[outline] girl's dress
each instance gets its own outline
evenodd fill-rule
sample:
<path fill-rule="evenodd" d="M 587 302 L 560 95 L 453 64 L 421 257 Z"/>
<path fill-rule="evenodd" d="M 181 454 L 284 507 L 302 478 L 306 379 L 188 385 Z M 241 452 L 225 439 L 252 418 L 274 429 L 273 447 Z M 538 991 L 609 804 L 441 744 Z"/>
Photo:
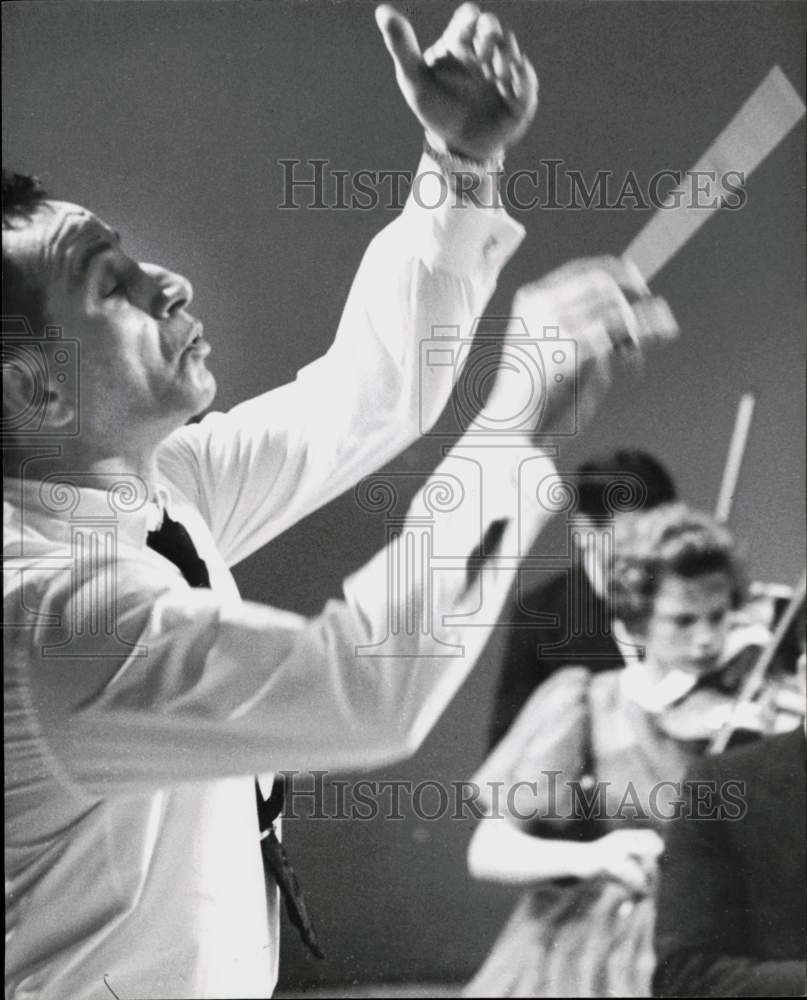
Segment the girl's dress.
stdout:
<path fill-rule="evenodd" d="M 622 669 L 593 674 L 575 666 L 556 673 L 534 693 L 511 728 L 474 778 L 481 789 L 481 796 L 494 816 L 516 811 L 521 826 L 536 835 L 589 840 L 618 829 L 659 828 L 673 816 L 681 779 L 690 761 L 703 751 L 703 743 L 681 743 L 660 730 L 656 720 L 627 696 Z M 463 993 L 468 997 L 609 997 L 652 996 L 654 894 L 636 898 L 616 881 L 600 877 L 589 880 L 567 878 L 538 884 L 525 892 L 482 967 Z"/>

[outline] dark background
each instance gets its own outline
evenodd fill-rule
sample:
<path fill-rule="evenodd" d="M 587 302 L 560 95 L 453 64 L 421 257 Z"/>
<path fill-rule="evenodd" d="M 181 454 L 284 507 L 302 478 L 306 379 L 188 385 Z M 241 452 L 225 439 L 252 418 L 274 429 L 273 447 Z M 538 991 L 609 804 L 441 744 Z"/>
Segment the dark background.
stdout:
<path fill-rule="evenodd" d="M 390 211 L 282 211 L 281 158 L 328 158 L 332 169 L 413 169 L 419 154 L 420 130 L 398 93 L 389 60 L 374 24 L 372 2 L 72 3 L 4 4 L 4 155 L 7 166 L 41 174 L 55 195 L 87 205 L 122 231 L 130 252 L 184 271 L 196 285 L 196 309 L 215 348 L 210 363 L 219 381 L 219 409 L 289 379 L 330 343 L 354 270 L 370 237 L 393 216 Z M 757 409 L 732 520 L 758 578 L 794 583 L 803 561 L 804 391 L 804 120 L 750 178 L 745 208 L 715 216 L 653 284 L 671 302 L 684 334 L 677 344 L 651 359 L 645 379 L 623 378 L 590 434 L 560 457 L 564 466 L 592 451 L 626 443 L 649 448 L 671 466 L 686 499 L 709 510 L 715 502 L 738 397 L 749 388 L 757 393 Z M 690 167 L 774 64 L 779 64 L 803 96 L 805 6 L 797 3 L 540 3 L 489 4 L 516 33 L 542 79 L 541 106 L 532 131 L 508 159 L 509 169 L 536 167 L 540 159 L 559 158 L 591 179 L 601 169 L 648 179 L 656 170 Z M 465 979 L 480 962 L 511 904 L 511 894 L 472 883 L 464 871 L 470 822 L 422 822 L 411 814 L 399 822 L 287 821 L 286 837 L 302 875 L 329 955 L 327 962 L 310 961 L 289 927 L 284 936 L 281 985 L 425 978 Z M 383 524 L 369 521 L 348 494 L 330 505 L 237 569 L 244 595 L 312 614 L 383 541 Z M 518 212 L 528 232 L 524 244 L 502 277 L 493 306 L 505 312 L 515 287 L 578 255 L 621 252 L 649 214 L 631 210 Z M 374 776 L 453 781 L 469 777 L 481 761 L 502 635 L 496 633 L 481 664 L 414 760 Z M 442 30 L 452 5 L 437 2 L 403 4 L 425 46 Z M 436 454 L 433 443 L 421 442 L 400 461 L 401 467 L 427 472 Z M 552 547 L 560 536 L 557 526 L 542 544 Z"/>

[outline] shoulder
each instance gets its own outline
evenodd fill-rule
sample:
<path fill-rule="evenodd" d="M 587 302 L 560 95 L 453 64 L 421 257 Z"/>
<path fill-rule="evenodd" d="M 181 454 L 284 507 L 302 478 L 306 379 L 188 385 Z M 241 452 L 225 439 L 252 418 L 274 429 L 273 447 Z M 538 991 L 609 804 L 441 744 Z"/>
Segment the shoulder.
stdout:
<path fill-rule="evenodd" d="M 520 742 L 537 734 L 542 742 L 549 733 L 554 737 L 563 738 L 563 734 L 578 728 L 589 712 L 589 689 L 592 677 L 589 670 L 580 665 L 559 670 L 538 687 L 528 699 L 505 740 L 512 734 L 515 741 Z"/>
<path fill-rule="evenodd" d="M 575 667 L 562 670 L 553 675 L 532 694 L 511 726 L 474 777 L 474 781 L 481 784 L 493 779 L 510 781 L 517 772 L 533 769 L 534 763 L 556 758 L 559 748 L 575 742 L 587 713 L 586 695 L 589 673 L 585 668 Z"/>
<path fill-rule="evenodd" d="M 557 707 L 564 704 L 569 706 L 585 703 L 589 687 L 593 679 L 593 675 L 589 669 L 583 666 L 573 666 L 560 669 L 553 674 L 535 690 L 525 705 L 524 712 L 532 707 L 533 711 L 538 710 L 547 703 Z"/>

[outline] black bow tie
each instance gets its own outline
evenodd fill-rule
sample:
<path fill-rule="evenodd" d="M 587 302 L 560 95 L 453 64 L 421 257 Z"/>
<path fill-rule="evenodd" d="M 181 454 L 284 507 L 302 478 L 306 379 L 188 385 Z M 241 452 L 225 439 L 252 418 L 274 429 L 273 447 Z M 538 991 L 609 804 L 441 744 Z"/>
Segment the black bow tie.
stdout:
<path fill-rule="evenodd" d="M 264 871 L 268 891 L 272 891 L 275 883 L 283 896 L 288 916 L 292 924 L 297 928 L 304 943 L 317 958 L 324 958 L 311 918 L 306 906 L 303 891 L 274 828 L 274 823 L 283 809 L 284 785 L 283 777 L 277 776 L 270 797 L 265 800 L 256 779 L 255 787 Z M 207 565 L 200 557 L 189 534 L 182 524 L 172 520 L 166 512 L 161 527 L 147 534 L 147 545 L 175 565 L 191 587 L 210 588 L 210 579 Z"/>

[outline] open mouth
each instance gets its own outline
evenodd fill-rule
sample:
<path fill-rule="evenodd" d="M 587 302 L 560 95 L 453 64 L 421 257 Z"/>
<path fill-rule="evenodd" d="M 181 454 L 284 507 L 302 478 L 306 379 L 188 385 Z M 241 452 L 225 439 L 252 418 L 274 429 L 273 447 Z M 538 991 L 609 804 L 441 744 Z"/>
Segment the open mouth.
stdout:
<path fill-rule="evenodd" d="M 204 339 L 204 326 L 200 323 L 196 323 L 190 331 L 190 336 L 181 352 L 180 357 L 203 358 L 208 356 L 212 349 L 210 343 Z"/>
<path fill-rule="evenodd" d="M 186 349 L 196 345 L 202 341 L 204 333 L 204 329 L 202 323 L 196 323 L 193 328 L 191 337 L 186 345 Z"/>

